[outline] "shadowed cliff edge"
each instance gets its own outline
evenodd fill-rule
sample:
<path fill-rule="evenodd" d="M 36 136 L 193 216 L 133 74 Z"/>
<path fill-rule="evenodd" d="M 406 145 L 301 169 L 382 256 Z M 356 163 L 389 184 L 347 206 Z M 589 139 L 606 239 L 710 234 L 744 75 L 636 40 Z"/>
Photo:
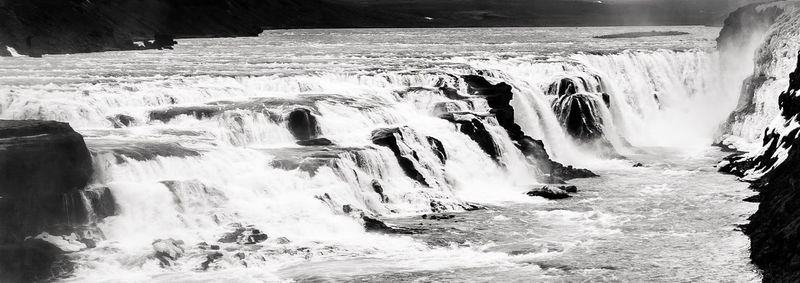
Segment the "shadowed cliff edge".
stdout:
<path fill-rule="evenodd" d="M 796 69 L 789 75 L 790 81 L 788 89 L 779 95 L 779 105 L 784 122 L 779 127 L 767 129 L 763 139 L 763 147 L 759 155 L 751 155 L 738 153 L 727 157 L 719 170 L 742 177 L 757 171 L 766 171 L 760 177 L 752 180 L 752 187 L 760 194 L 752 200 L 760 202 L 759 209 L 750 219 L 750 223 L 744 226 L 743 230 L 751 239 L 751 259 L 763 270 L 764 282 L 800 282 L 800 253 L 797 248 L 800 243 L 800 138 L 798 134 L 800 130 L 800 98 L 796 95 L 800 87 L 800 59 Z"/>

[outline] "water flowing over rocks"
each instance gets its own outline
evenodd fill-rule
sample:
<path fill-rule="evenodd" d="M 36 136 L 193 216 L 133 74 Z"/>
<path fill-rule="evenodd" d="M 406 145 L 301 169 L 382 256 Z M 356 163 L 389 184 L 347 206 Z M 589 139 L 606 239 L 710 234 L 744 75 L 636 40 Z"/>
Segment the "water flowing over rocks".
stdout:
<path fill-rule="evenodd" d="M 507 132 L 516 145 L 523 153 L 527 157 L 533 162 L 539 166 L 542 171 L 549 174 L 549 183 L 556 183 L 571 179 L 580 178 L 596 177 L 597 175 L 586 169 L 580 169 L 567 166 L 552 160 L 544 147 L 543 143 L 528 136 L 522 131 L 520 126 L 514 120 L 514 110 L 510 103 L 513 98 L 512 87 L 505 83 L 500 83 L 494 86 L 484 78 L 476 75 L 464 76 L 464 81 L 468 84 L 470 94 L 477 95 L 485 97 L 491 109 L 491 111 L 496 117 L 499 123 Z"/>

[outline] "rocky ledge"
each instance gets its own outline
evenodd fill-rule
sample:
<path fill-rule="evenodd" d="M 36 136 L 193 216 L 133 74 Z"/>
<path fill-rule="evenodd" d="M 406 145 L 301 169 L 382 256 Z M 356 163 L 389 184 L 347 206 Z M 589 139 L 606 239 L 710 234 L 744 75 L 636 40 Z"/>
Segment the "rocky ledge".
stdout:
<path fill-rule="evenodd" d="M 0 120 L 0 216 L 0 258 L 0 282 L 25 282 L 45 280 L 68 271 L 69 267 L 63 260 L 63 251 L 47 241 L 48 237 L 32 239 L 36 235 L 46 231 L 66 231 L 77 225 L 86 223 L 89 217 L 84 203 L 82 194 L 93 172 L 90 154 L 81 135 L 75 132 L 68 124 L 50 121 L 18 121 Z M 103 196 L 92 201 L 99 206 Z"/>

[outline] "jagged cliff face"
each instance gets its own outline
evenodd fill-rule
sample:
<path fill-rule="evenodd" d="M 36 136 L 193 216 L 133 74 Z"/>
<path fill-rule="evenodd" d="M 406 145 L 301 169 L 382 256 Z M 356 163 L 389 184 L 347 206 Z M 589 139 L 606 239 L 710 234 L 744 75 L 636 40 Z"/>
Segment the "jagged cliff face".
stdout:
<path fill-rule="evenodd" d="M 797 15 L 797 1 L 781 1 L 757 6 L 755 11 L 772 11 L 764 14 L 769 18 L 777 14 L 756 54 L 754 76 L 746 82 L 741 107 L 731 118 L 730 131 L 751 139 L 759 135 L 758 129 L 766 128 L 761 136 L 760 147 L 748 153 L 732 155 L 721 164 L 721 171 L 737 175 L 753 183 L 752 188 L 760 192 L 756 200 L 760 202 L 758 211 L 750 218 L 751 222 L 742 229 L 751 239 L 751 259 L 763 270 L 764 282 L 798 282 L 800 278 L 800 253 L 797 248 L 800 244 L 800 171 L 800 95 L 800 60 L 799 56 L 800 19 Z"/>
<path fill-rule="evenodd" d="M 744 144 L 755 142 L 762 136 L 763 130 L 778 113 L 777 96 L 789 81 L 785 75 L 794 69 L 795 51 L 800 45 L 797 28 L 800 24 L 800 18 L 795 16 L 800 6 L 800 1 L 778 1 L 773 3 L 748 5 L 736 11 L 727 19 L 718 39 L 718 47 L 723 56 L 727 57 L 731 70 L 749 75 L 742 85 L 741 94 L 737 108 L 723 127 L 721 138 L 740 147 Z"/>

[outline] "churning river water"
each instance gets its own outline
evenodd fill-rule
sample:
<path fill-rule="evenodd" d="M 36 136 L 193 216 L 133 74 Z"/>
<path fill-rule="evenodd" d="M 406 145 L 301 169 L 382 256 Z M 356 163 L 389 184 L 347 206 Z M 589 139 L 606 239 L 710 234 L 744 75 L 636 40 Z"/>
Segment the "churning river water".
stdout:
<path fill-rule="evenodd" d="M 716 128 L 736 105 L 739 85 L 747 72 L 714 50 L 717 27 L 634 27 L 626 28 L 550 28 L 287 30 L 267 31 L 257 38 L 182 39 L 173 51 L 114 52 L 23 58 L 0 58 L 0 119 L 43 119 L 69 122 L 86 140 L 94 159 L 93 187 L 110 189 L 118 212 L 93 224 L 100 238 L 96 248 L 79 248 L 69 256 L 78 264 L 70 282 L 364 281 L 395 282 L 455 281 L 582 282 L 610 281 L 717 282 L 747 282 L 761 279 L 748 259 L 749 239 L 736 229 L 757 207 L 741 200 L 753 194 L 733 177 L 717 174 L 715 165 L 725 154 L 710 146 Z M 529 136 L 542 140 L 554 160 L 592 170 L 601 177 L 569 181 L 581 191 L 568 200 L 551 201 L 524 194 L 541 182 L 501 127 L 490 122 L 487 127 L 501 156 L 495 161 L 450 123 L 437 117 L 445 104 L 452 111 L 487 112 L 485 104 L 453 101 L 440 93 L 440 86 L 451 86 L 467 97 L 460 75 L 479 74 L 494 83 L 505 82 L 513 86 L 515 119 Z M 611 103 L 601 111 L 609 141 L 620 155 L 610 157 L 580 146 L 563 130 L 553 110 L 550 86 L 564 78 L 581 81 L 578 92 L 610 94 Z M 448 153 L 446 165 L 438 162 L 435 155 L 420 155 L 426 185 L 406 176 L 390 149 L 375 146 L 369 137 L 375 129 L 400 126 L 406 136 L 438 138 Z M 314 115 L 321 136 L 334 141 L 335 146 L 298 146 L 284 118 L 299 107 Z M 366 232 L 359 220 L 342 211 L 343 205 L 379 217 L 390 224 L 417 231 L 409 235 L 389 235 Z M 182 256 L 164 268 L 153 255 L 153 241 L 170 238 L 184 242 Z M 259 244 L 217 243 L 221 236 L 240 226 L 258 228 L 270 237 Z M 679 36 L 603 39 L 592 37 L 611 33 L 652 30 L 688 32 Z M 220 257 L 201 269 L 209 250 L 201 242 L 220 245 Z M 314 165 L 312 170 L 278 166 L 289 159 Z M 487 209 L 463 211 L 464 203 L 478 203 Z M 200 114 L 166 116 L 188 109 L 203 109 Z M 444 206 L 445 212 L 432 213 L 432 200 Z M 421 215 L 453 215 L 440 220 L 423 219 Z M 426 145 L 408 141 L 408 147 L 418 150 Z M 375 181 L 382 185 L 382 193 L 374 191 Z"/>

